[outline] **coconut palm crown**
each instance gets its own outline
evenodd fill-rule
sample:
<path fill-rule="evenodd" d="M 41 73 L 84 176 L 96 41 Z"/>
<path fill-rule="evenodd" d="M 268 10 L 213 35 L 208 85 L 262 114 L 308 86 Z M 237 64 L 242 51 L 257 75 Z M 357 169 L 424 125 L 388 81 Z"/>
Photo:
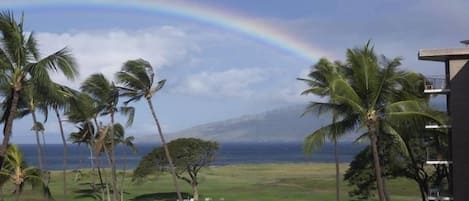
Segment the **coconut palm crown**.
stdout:
<path fill-rule="evenodd" d="M 415 93 L 415 89 L 409 90 L 409 88 L 417 78 L 417 74 L 397 69 L 400 65 L 401 58 L 397 58 L 389 59 L 385 57 L 378 57 L 369 41 L 366 45 L 360 48 L 348 49 L 346 56 L 346 71 L 348 75 L 344 76 L 331 76 L 328 81 L 330 102 L 321 104 L 321 109 L 325 109 L 331 111 L 348 111 L 337 113 L 340 118 L 334 123 L 318 129 L 315 133 L 326 133 L 337 129 L 341 131 L 340 133 L 353 129 L 366 130 L 366 135 L 369 139 L 371 148 L 379 200 L 382 201 L 386 200 L 384 193 L 382 174 L 380 159 L 378 152 L 378 136 L 386 134 L 392 135 L 397 145 L 402 147 L 405 152 L 405 147 L 403 141 L 394 125 L 413 121 L 417 118 L 422 118 L 435 119 L 429 112 L 429 108 L 424 97 Z M 324 140 L 315 140 L 322 143 Z M 320 135 L 310 135 L 313 136 L 322 136 Z"/>
<path fill-rule="evenodd" d="M 124 63 L 121 70 L 116 75 L 118 83 L 123 86 L 118 87 L 122 90 L 121 95 L 130 98 L 124 103 L 128 104 L 130 102 L 140 100 L 143 96 L 147 101 L 147 103 L 151 112 L 158 131 L 159 136 L 164 149 L 166 157 L 168 161 L 170 172 L 171 172 L 173 181 L 178 198 L 178 200 L 183 200 L 179 187 L 174 165 L 167 145 L 158 119 L 151 99 L 155 93 L 161 89 L 165 85 L 166 80 L 160 80 L 153 88 L 155 75 L 153 68 L 149 62 L 142 59 L 138 59 L 136 60 L 130 60 Z"/>
<path fill-rule="evenodd" d="M 60 72 L 68 79 L 74 79 L 78 74 L 77 68 L 74 59 L 67 48 L 59 50 L 45 57 L 41 57 L 37 46 L 37 42 L 34 36 L 34 31 L 28 34 L 24 30 L 24 18 L 22 15 L 19 22 L 17 22 L 13 13 L 9 11 L 0 12 L 0 31 L 1 35 L 0 42 L 0 71 L 2 74 L 0 81 L 3 84 L 8 83 L 10 90 L 10 96 L 4 102 L 9 104 L 5 106 L 6 110 L 3 113 L 5 121 L 4 128 L 4 136 L 0 150 L 0 168 L 5 158 L 9 141 L 12 134 L 13 122 L 17 114 L 18 103 L 22 92 L 25 86 L 27 81 L 31 84 L 41 87 L 49 88 L 50 79 L 49 75 L 49 71 Z"/>

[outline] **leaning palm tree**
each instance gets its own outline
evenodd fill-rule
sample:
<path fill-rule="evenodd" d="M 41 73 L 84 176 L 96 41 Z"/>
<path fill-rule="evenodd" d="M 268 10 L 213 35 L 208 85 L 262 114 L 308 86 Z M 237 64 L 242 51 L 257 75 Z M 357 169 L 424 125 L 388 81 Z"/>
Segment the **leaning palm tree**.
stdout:
<path fill-rule="evenodd" d="M 405 149 L 405 146 L 396 129 L 391 122 L 397 122 L 408 121 L 417 117 L 434 118 L 426 112 L 428 108 L 425 100 L 406 90 L 405 86 L 409 86 L 409 77 L 412 73 L 397 69 L 400 64 L 400 58 L 395 58 L 390 60 L 384 57 L 378 58 L 374 52 L 374 50 L 369 42 L 362 48 L 348 49 L 346 57 L 347 59 L 346 65 L 351 76 L 334 76 L 330 83 L 330 99 L 333 104 L 328 105 L 327 108 L 335 108 L 340 107 L 344 108 L 347 113 L 341 114 L 343 117 L 335 123 L 319 129 L 335 128 L 347 130 L 354 127 L 365 130 L 370 142 L 379 200 L 384 201 L 386 200 L 383 184 L 382 173 L 378 148 L 378 136 L 386 134 L 395 135 L 392 139 L 396 140 L 397 144 Z M 379 133 L 380 129 L 385 132 Z"/>
<path fill-rule="evenodd" d="M 13 125 L 13 121 L 16 117 L 18 104 L 26 80 L 33 80 L 33 83 L 48 83 L 50 80 L 49 71 L 61 71 L 67 78 L 72 79 L 78 74 L 74 60 L 69 51 L 65 48 L 41 58 L 37 47 L 37 43 L 33 31 L 29 34 L 24 32 L 23 26 L 24 24 L 23 15 L 18 23 L 12 12 L 8 11 L 0 12 L 0 31 L 1 35 L 0 46 L 0 70 L 4 75 L 0 81 L 9 85 L 11 95 L 6 111 L 4 111 L 5 121 L 3 132 L 4 136 L 0 150 L 0 166 L 1 168 L 7 152 L 7 147 L 12 134 Z"/>
<path fill-rule="evenodd" d="M 298 80 L 305 82 L 309 87 L 300 94 L 305 95 L 311 94 L 323 98 L 330 95 L 330 81 L 334 79 L 335 76 L 343 76 L 344 70 L 345 68 L 338 62 L 332 63 L 323 57 L 317 64 L 313 66 L 312 70 L 308 75 L 309 79 L 298 78 Z M 330 139 L 334 146 L 334 154 L 336 173 L 336 200 L 340 201 L 340 174 L 338 152 L 338 139 L 345 134 L 344 130 L 339 130 L 339 129 L 330 127 L 326 129 L 319 129 L 306 137 L 304 147 L 305 153 L 310 154 L 318 148 L 323 145 L 326 139 Z M 316 102 L 314 101 L 309 104 L 304 114 L 315 111 L 319 113 L 323 112 L 322 109 L 325 106 L 334 104 L 330 99 L 329 102 Z M 332 125 L 336 123 L 339 113 L 346 113 L 343 111 L 335 111 L 340 107 L 332 107 L 330 108 L 337 109 L 332 111 Z"/>
<path fill-rule="evenodd" d="M 133 101 L 137 101 L 144 97 L 147 101 L 149 108 L 151 112 L 158 131 L 159 136 L 163 147 L 164 147 L 166 157 L 168 161 L 170 170 L 177 195 L 178 199 L 182 201 L 182 196 L 180 191 L 178 182 L 173 162 L 162 131 L 161 126 L 157 117 L 153 104 L 151 100 L 154 94 L 162 88 L 165 84 L 165 80 L 159 81 L 156 86 L 153 86 L 154 82 L 154 73 L 153 68 L 149 62 L 142 59 L 136 60 L 130 60 L 125 62 L 120 72 L 116 73 L 117 82 L 122 85 L 120 88 L 123 92 L 122 91 L 122 95 L 130 98 L 124 103 L 127 104 Z"/>

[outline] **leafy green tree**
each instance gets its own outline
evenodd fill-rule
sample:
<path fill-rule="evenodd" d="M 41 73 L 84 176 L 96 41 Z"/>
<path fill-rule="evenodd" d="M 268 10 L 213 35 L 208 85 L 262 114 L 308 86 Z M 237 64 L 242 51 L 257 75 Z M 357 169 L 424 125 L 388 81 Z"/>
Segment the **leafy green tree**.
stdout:
<path fill-rule="evenodd" d="M 408 151 L 408 154 L 402 152 L 402 149 L 395 145 L 395 139 L 379 139 L 381 164 L 383 164 L 383 176 L 391 179 L 401 177 L 405 177 L 415 181 L 418 185 L 420 192 L 422 201 L 426 201 L 428 196 L 428 191 L 429 187 L 435 184 L 443 183 L 442 180 L 447 179 L 447 168 L 443 165 L 436 165 L 432 166 L 426 165 L 428 144 L 428 136 L 445 136 L 441 133 L 436 134 L 432 131 L 424 130 L 423 124 L 417 132 L 413 132 L 413 128 L 407 127 L 407 132 L 401 132 Z M 376 189 L 374 184 L 375 180 L 373 165 L 369 159 L 371 156 L 371 150 L 369 146 L 355 156 L 354 160 L 350 164 L 350 168 L 345 172 L 344 179 L 349 185 L 353 187 L 349 193 L 350 197 L 356 200 L 367 200 L 373 195 L 372 191 Z M 389 137 L 393 135 L 381 135 L 380 138 Z"/>
<path fill-rule="evenodd" d="M 3 74 L 0 81 L 9 85 L 10 92 L 11 96 L 6 100 L 4 104 L 9 103 L 5 107 L 7 110 L 2 113 L 5 119 L 4 130 L 4 136 L 0 150 L 0 166 L 1 168 L 7 152 L 7 147 L 12 133 L 13 125 L 13 121 L 17 115 L 18 103 L 26 81 L 42 86 L 46 86 L 50 82 L 49 71 L 61 71 L 67 78 L 72 79 L 77 75 L 77 69 L 73 58 L 69 51 L 65 48 L 41 58 L 37 47 L 37 43 L 33 32 L 29 33 L 24 33 L 24 17 L 22 16 L 19 22 L 16 21 L 13 13 L 9 11 L 0 12 L 0 31 L 1 35 L 0 46 L 0 70 Z"/>
<path fill-rule="evenodd" d="M 199 199 L 198 183 L 199 185 L 198 174 L 201 168 L 206 167 L 215 160 L 215 155 L 219 147 L 216 142 L 202 140 L 195 138 L 181 138 L 172 141 L 167 144 L 172 156 L 174 160 L 176 176 L 180 179 L 192 185 L 194 201 Z M 158 147 L 153 150 L 142 158 L 134 172 L 134 178 L 141 178 L 157 171 L 167 170 L 168 165 L 169 163 L 165 155 L 165 151 L 163 147 Z"/>
<path fill-rule="evenodd" d="M 153 68 L 149 62 L 142 59 L 136 60 L 130 60 L 125 62 L 120 72 L 117 73 L 117 82 L 123 86 L 118 87 L 122 90 L 122 95 L 130 98 L 124 103 L 126 104 L 130 102 L 137 101 L 144 97 L 147 101 L 150 111 L 151 112 L 158 131 L 159 136 L 164 149 L 172 177 L 175 188 L 177 194 L 178 200 L 182 201 L 183 199 L 180 191 L 176 173 L 174 166 L 173 160 L 171 157 L 170 151 L 168 148 L 158 119 L 151 99 L 155 93 L 159 91 L 165 84 L 166 80 L 160 80 L 154 87 L 154 78 L 155 74 Z"/>

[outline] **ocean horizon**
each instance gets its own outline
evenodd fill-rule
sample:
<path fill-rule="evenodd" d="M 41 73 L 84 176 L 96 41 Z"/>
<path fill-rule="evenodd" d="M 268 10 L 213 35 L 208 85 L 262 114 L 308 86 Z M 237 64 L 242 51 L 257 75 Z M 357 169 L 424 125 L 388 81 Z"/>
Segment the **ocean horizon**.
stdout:
<path fill-rule="evenodd" d="M 218 166 L 244 164 L 277 163 L 334 163 L 333 148 L 333 144 L 326 144 L 318 151 L 308 156 L 303 153 L 303 142 L 245 142 L 239 143 L 230 142 L 226 143 L 220 143 L 220 147 L 215 160 L 211 165 Z M 71 170 L 95 167 L 98 165 L 101 167 L 109 167 L 107 160 L 104 156 L 93 156 L 94 160 L 91 160 L 90 151 L 85 144 L 67 144 L 68 150 L 67 169 Z M 157 144 L 136 144 L 137 153 L 131 153 L 131 149 L 119 145 L 116 150 L 117 169 L 135 169 L 142 157 L 148 153 L 154 148 L 160 146 Z M 48 170 L 61 170 L 63 167 L 63 144 L 48 144 L 43 147 L 44 152 L 45 168 Z M 342 164 L 351 162 L 356 154 L 367 145 L 361 144 L 347 143 L 339 143 L 339 160 Z M 19 147 L 23 154 L 27 164 L 38 167 L 37 144 L 19 144 Z"/>

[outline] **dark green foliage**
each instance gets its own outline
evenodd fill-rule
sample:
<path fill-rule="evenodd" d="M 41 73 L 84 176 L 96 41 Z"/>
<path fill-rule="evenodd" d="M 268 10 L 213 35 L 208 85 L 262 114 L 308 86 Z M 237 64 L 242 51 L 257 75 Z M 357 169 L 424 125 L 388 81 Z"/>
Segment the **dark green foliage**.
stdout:
<path fill-rule="evenodd" d="M 446 135 L 446 133 L 438 130 L 429 130 L 424 128 L 424 124 L 417 126 L 401 125 L 399 132 L 406 146 L 405 151 L 398 146 L 392 136 L 382 131 L 379 141 L 381 162 L 383 169 L 383 177 L 389 179 L 403 177 L 414 180 L 418 184 L 422 200 L 426 200 L 429 187 L 438 186 L 442 187 L 440 184 L 447 182 L 448 176 L 448 168 L 444 165 L 438 165 L 430 166 L 426 165 L 427 157 L 427 149 L 436 151 L 442 154 L 447 148 Z M 348 194 L 356 200 L 366 200 L 373 196 L 372 192 L 376 189 L 374 184 L 375 178 L 371 161 L 371 156 L 370 147 L 368 147 L 355 156 L 354 160 L 350 164 L 350 168 L 345 172 L 344 179 L 353 188 Z"/>
<path fill-rule="evenodd" d="M 344 176 L 344 180 L 347 181 L 350 186 L 353 186 L 352 190 L 349 192 L 349 196 L 355 200 L 365 200 L 375 196 L 373 193 L 376 189 L 375 181 L 376 182 L 375 172 L 373 168 L 372 158 L 370 146 L 368 146 L 355 156 Z M 382 166 L 383 178 L 391 179 L 396 177 L 401 176 L 401 172 L 407 168 L 407 165 L 403 156 L 392 142 L 393 141 L 388 139 L 386 140 L 380 139 L 379 143 L 380 149 L 380 162 Z"/>

